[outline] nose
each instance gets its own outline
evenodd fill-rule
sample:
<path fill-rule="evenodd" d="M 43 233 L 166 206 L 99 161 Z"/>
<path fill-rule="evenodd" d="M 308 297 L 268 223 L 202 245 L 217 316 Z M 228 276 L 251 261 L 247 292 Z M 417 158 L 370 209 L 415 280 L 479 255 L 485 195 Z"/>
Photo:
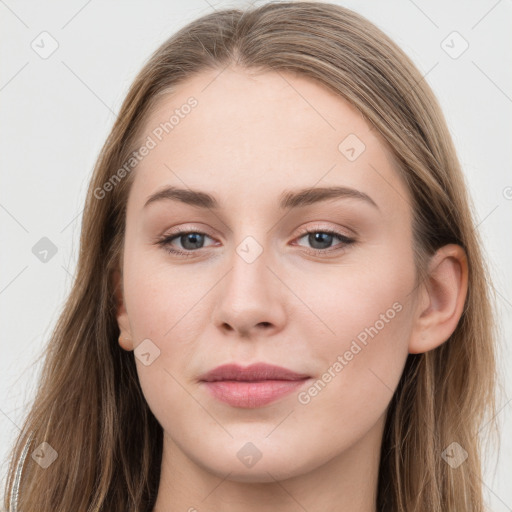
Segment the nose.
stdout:
<path fill-rule="evenodd" d="M 286 318 L 285 302 L 286 298 L 286 289 L 282 282 L 277 276 L 264 250 L 254 261 L 250 262 L 238 253 L 234 252 L 230 271 L 225 276 L 216 288 L 218 295 L 214 308 L 212 320 L 214 325 L 227 334 L 248 338 L 274 335 L 283 329 Z"/>

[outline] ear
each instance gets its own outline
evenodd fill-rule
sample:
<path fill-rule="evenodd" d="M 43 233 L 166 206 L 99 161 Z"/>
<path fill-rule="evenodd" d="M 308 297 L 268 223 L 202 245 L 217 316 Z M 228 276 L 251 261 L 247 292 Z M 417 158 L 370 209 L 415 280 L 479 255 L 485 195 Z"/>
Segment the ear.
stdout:
<path fill-rule="evenodd" d="M 468 271 L 467 258 L 465 252 L 461 246 L 454 244 L 448 244 L 439 249 L 430 259 L 427 281 L 421 285 L 415 312 L 414 323 L 409 344 L 409 353 L 415 354 L 426 352 L 438 347 L 449 338 L 456 328 L 463 311 L 468 287 Z"/>
<path fill-rule="evenodd" d="M 120 332 L 119 341 L 119 345 L 125 350 L 130 351 L 134 349 L 133 342 L 129 320 L 125 305 L 123 290 L 123 280 L 121 272 L 117 269 L 113 273 L 113 283 L 116 306 L 116 316 Z"/>

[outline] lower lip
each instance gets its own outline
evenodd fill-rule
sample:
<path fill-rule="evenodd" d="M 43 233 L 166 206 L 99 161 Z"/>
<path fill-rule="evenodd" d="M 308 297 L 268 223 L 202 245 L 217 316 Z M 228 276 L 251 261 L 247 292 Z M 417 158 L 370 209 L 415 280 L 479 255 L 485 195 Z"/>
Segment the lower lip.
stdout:
<path fill-rule="evenodd" d="M 263 406 L 272 402 L 296 390 L 304 384 L 308 379 L 303 379 L 294 381 L 280 380 L 269 380 L 256 382 L 230 381 L 203 382 L 210 392 L 215 398 L 232 406 L 246 408 L 254 408 Z"/>

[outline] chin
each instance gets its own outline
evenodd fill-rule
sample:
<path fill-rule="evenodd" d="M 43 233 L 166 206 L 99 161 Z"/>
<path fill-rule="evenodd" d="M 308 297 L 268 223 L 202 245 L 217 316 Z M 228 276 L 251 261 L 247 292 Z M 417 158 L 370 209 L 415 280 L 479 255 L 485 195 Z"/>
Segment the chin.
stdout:
<path fill-rule="evenodd" d="M 217 457 L 206 460 L 196 460 L 196 463 L 202 466 L 204 470 L 221 478 L 237 482 L 256 483 L 271 483 L 277 480 L 283 480 L 298 476 L 308 470 L 308 461 L 291 460 L 287 457 L 274 453 L 267 458 L 263 453 L 259 460 L 251 465 L 245 466 L 237 456 L 233 457 Z M 211 464 L 214 459 L 217 464 Z"/>

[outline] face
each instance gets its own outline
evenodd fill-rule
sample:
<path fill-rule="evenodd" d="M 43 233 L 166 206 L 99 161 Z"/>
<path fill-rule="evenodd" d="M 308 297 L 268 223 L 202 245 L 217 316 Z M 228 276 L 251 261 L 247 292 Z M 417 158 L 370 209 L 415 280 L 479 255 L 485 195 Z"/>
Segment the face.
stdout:
<path fill-rule="evenodd" d="M 351 450 L 370 436 L 380 441 L 385 413 L 404 368 L 412 326 L 415 268 L 413 262 L 410 197 L 384 141 L 349 103 L 313 80 L 288 73 L 249 74 L 245 69 L 229 69 L 199 74 L 162 99 L 145 124 L 141 140 L 149 149 L 133 171 L 134 179 L 128 198 L 123 266 L 123 306 L 117 315 L 126 350 L 134 349 L 138 375 L 147 403 L 163 428 L 167 449 L 216 475 L 240 481 L 263 481 L 303 474 Z M 282 374 L 252 377 L 260 382 L 235 382 L 228 376 L 215 384 L 203 382 L 203 375 L 219 366 L 232 363 L 245 367 L 260 362 L 285 368 L 305 378 L 285 381 Z M 150 197 L 168 187 L 184 189 L 187 193 L 166 193 L 146 204 Z M 199 191 L 214 197 L 210 202 L 189 192 Z M 310 195 L 298 192 L 313 187 Z"/>

